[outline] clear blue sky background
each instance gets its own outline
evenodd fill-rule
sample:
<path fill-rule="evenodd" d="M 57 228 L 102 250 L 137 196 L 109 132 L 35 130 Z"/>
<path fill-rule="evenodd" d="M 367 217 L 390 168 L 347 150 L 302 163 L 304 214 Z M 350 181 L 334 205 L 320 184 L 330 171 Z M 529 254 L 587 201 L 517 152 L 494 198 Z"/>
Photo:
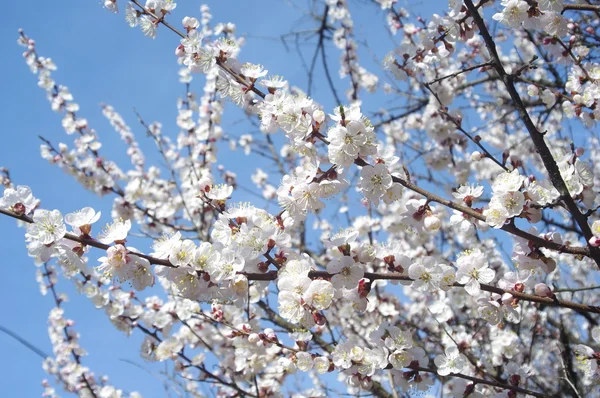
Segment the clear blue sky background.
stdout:
<path fill-rule="evenodd" d="M 111 198 L 101 199 L 81 188 L 74 180 L 39 157 L 40 134 L 54 142 L 72 142 L 61 127 L 61 116 L 52 112 L 43 92 L 21 57 L 23 48 L 16 45 L 17 28 L 23 28 L 30 37 L 36 40 L 39 54 L 53 59 L 59 68 L 54 75 L 56 81 L 69 87 L 81 109 L 79 113 L 97 130 L 104 145 L 100 152 L 126 169 L 130 166 L 124 148 L 118 136 L 103 117 L 99 106 L 101 102 L 113 105 L 133 129 L 150 163 L 159 159 L 131 111 L 135 106 L 147 120 L 164 122 L 165 132 L 175 138 L 176 99 L 183 93 L 183 86 L 176 81 L 178 68 L 174 54 L 179 39 L 163 28 L 159 29 L 158 38 L 152 41 L 125 24 L 122 13 L 116 16 L 102 9 L 100 1 L 63 0 L 56 2 L 36 0 L 7 2 L 0 17 L 0 46 L 3 60 L 0 66 L 3 94 L 0 98 L 0 166 L 9 167 L 15 184 L 29 185 L 46 209 L 59 208 L 64 214 L 88 205 L 103 211 L 102 225 L 109 220 Z M 225 1 L 209 2 L 215 22 L 236 22 L 239 35 L 247 34 L 247 43 L 240 56 L 240 60 L 264 64 L 272 73 L 283 75 L 293 84 L 306 89 L 306 75 L 292 44 L 289 53 L 278 38 L 283 34 L 316 26 L 296 8 L 284 1 Z M 115 330 L 103 312 L 96 310 L 87 299 L 78 295 L 68 281 L 60 280 L 58 290 L 69 295 L 71 302 L 65 305 L 66 316 L 76 320 L 76 329 L 81 335 L 81 344 L 90 353 L 82 361 L 98 375 L 109 375 L 113 385 L 126 391 L 139 391 L 145 397 L 161 397 L 165 394 L 160 382 L 142 370 L 122 361 L 131 360 L 158 371 L 162 366 L 143 364 L 138 354 L 142 337 L 138 334 L 128 337 Z M 0 217 L 0 246 L 2 273 L 0 280 L 0 324 L 47 352 L 51 351 L 46 325 L 47 315 L 53 305 L 52 298 L 40 296 L 35 276 L 35 267 L 27 255 L 22 229 L 11 219 Z M 41 368 L 41 359 L 6 335 L 0 333 L 0 387 L 4 397 L 36 397 L 42 393 L 40 381 L 47 376 Z M 362 64 L 372 71 L 378 71 L 373 59 L 380 59 L 394 46 L 384 29 L 384 16 L 376 6 L 366 1 L 350 1 L 357 37 L 368 40 L 371 49 L 361 51 Z M 400 0 L 400 4 L 428 17 L 435 12 L 442 14 L 447 6 L 445 1 Z M 182 0 L 171 20 L 178 27 L 183 16 L 199 16 L 200 1 Z M 320 72 L 312 96 L 330 108 L 335 105 Z M 226 132 L 236 135 L 248 133 L 247 126 L 226 117 L 223 124 Z M 248 172 L 241 171 L 249 158 L 239 157 L 235 162 L 221 159 L 244 179 Z M 331 46 L 328 50 L 331 70 L 337 76 L 339 51 Z M 372 110 L 389 103 L 389 98 L 365 96 L 377 106 L 368 106 Z M 192 89 L 200 95 L 203 79 L 197 75 Z M 310 44 L 301 46 L 310 60 L 314 46 Z M 341 94 L 349 87 L 347 79 L 337 83 Z M 89 253 L 92 265 L 102 252 Z M 307 2 L 298 1 L 303 8 Z"/>

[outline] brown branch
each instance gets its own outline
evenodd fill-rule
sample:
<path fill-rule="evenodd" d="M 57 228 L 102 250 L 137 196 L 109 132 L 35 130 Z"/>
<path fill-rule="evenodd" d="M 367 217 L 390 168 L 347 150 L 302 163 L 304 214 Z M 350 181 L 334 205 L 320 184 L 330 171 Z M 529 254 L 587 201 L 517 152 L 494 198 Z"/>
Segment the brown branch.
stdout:
<path fill-rule="evenodd" d="M 98 248 L 104 250 L 108 250 L 110 247 L 110 245 L 105 244 L 94 239 L 75 235 L 74 234 L 66 233 L 64 238 L 85 245 Z M 128 251 L 128 254 L 136 255 L 136 256 L 147 259 L 151 264 L 160 265 L 171 267 L 175 267 L 166 259 L 161 259 L 157 258 L 141 253 Z M 28 216 L 24 215 L 19 215 L 8 210 L 0 209 L 0 214 L 6 215 L 13 218 L 29 223 L 33 223 L 34 222 L 32 218 Z"/>
<path fill-rule="evenodd" d="M 430 83 L 424 83 L 424 85 L 431 93 L 436 99 L 440 106 L 439 112 L 443 115 L 455 125 L 456 129 L 462 133 L 474 143 L 476 144 L 478 148 L 482 150 L 486 157 L 490 159 L 505 171 L 508 171 L 508 168 L 493 156 L 481 143 L 481 139 L 476 139 L 463 128 L 461 122 L 456 118 L 448 113 L 448 109 L 443 103 L 436 92 L 430 87 Z"/>
<path fill-rule="evenodd" d="M 542 297 L 499 288 L 494 286 L 482 284 L 481 289 L 492 293 L 496 293 L 501 295 L 507 293 L 518 299 L 559 307 L 569 308 L 577 312 L 587 312 L 600 314 L 600 307 Z M 107 250 L 110 246 L 97 241 L 91 238 L 83 237 L 67 233 L 63 238 L 105 250 Z M 373 280 L 403 280 L 408 281 L 412 280 L 408 276 L 399 274 L 377 273 L 365 272 L 364 277 Z M 278 276 L 277 271 L 270 271 L 265 273 L 251 273 L 239 272 L 249 280 L 264 281 L 271 281 L 276 280 Z M 127 252 L 130 254 L 146 259 L 152 264 L 170 267 L 175 267 L 166 259 L 162 259 L 136 252 Z M 0 213 L 19 220 L 29 223 L 33 223 L 33 219 L 25 215 L 19 215 L 7 210 L 0 209 Z M 334 275 L 323 271 L 311 271 L 308 276 L 311 278 L 322 278 L 329 279 Z M 506 228 L 513 228 L 523 234 L 534 237 L 545 243 L 551 243 L 556 244 L 522 231 L 511 225 L 505 225 Z M 478 213 L 474 210 L 469 208 L 465 208 L 472 212 Z M 462 287 L 460 283 L 453 286 Z"/>
<path fill-rule="evenodd" d="M 581 313 L 593 313 L 600 314 L 600 307 L 587 305 L 568 301 L 564 301 L 518 292 L 511 290 L 507 290 L 494 286 L 485 284 L 481 284 L 481 290 L 502 295 L 506 293 L 510 294 L 516 299 L 533 302 L 555 307 L 561 307 L 568 308 Z M 365 272 L 364 277 L 371 280 L 385 280 L 408 281 L 414 280 L 406 275 L 390 273 L 379 273 Z M 277 271 L 271 271 L 264 273 L 241 273 L 251 280 L 269 281 L 277 279 Z M 333 275 L 323 271 L 310 271 L 308 275 L 311 278 L 317 278 L 330 279 Z M 455 283 L 453 287 L 463 287 L 463 284 Z"/>
<path fill-rule="evenodd" d="M 585 215 L 581 213 L 579 208 L 571 196 L 567 187 L 561 175 L 557 164 L 553 156 L 544 139 L 544 134 L 538 130 L 531 119 L 523 102 L 514 84 L 516 77 L 506 72 L 497 53 L 495 43 L 488 30 L 485 23 L 473 4 L 472 0 L 465 0 L 464 2 L 479 29 L 479 33 L 483 38 L 491 58 L 494 68 L 503 82 L 518 112 L 520 118 L 528 132 L 538 153 L 540 156 L 548 173 L 553 186 L 557 189 L 575 221 L 583 233 L 588 245 L 590 257 L 594 260 L 596 264 L 600 267 L 600 249 L 593 247 L 589 244 L 589 240 L 593 235 Z"/>
<path fill-rule="evenodd" d="M 453 373 L 445 377 L 455 377 L 460 378 L 471 381 L 475 384 L 483 384 L 488 385 L 499 388 L 506 389 L 517 392 L 531 395 L 535 397 L 544 398 L 550 397 L 549 395 L 528 390 L 520 387 L 507 384 L 496 381 L 491 380 L 487 380 L 475 377 L 465 375 L 457 373 Z M 409 368 L 418 371 L 422 371 L 432 373 L 437 373 L 435 369 L 420 367 L 413 367 L 409 366 Z"/>
<path fill-rule="evenodd" d="M 578 255 L 589 256 L 589 252 L 588 248 L 580 247 L 573 247 L 567 246 L 554 242 L 546 240 L 538 236 L 529 233 L 518 228 L 512 224 L 505 224 L 501 229 L 512 234 L 535 243 L 537 246 L 542 247 L 560 252 Z M 424 196 L 431 202 L 439 203 L 445 206 L 463 213 L 464 214 L 480 221 L 485 221 L 485 217 L 478 211 L 472 208 L 458 204 L 427 191 L 404 179 L 392 175 L 393 181 L 399 183 L 405 187 Z"/>
<path fill-rule="evenodd" d="M 44 274 L 48 282 L 48 286 L 51 292 L 57 308 L 61 308 L 62 301 L 59 297 L 56 291 L 54 283 L 50 280 L 50 274 L 48 269 L 47 264 L 44 264 Z M 83 372 L 81 378 L 89 391 L 92 397 L 97 398 L 98 396 L 92 386 L 88 378 L 90 376 Z M 83 366 L 80 359 L 80 355 L 76 353 L 73 349 L 70 349 L 71 355 L 79 367 Z M 62 328 L 65 336 L 66 341 L 71 342 L 71 336 L 69 333 L 69 326 L 67 325 Z"/>
<path fill-rule="evenodd" d="M 577 4 L 576 4 L 570 4 L 564 6 L 562 11 L 561 12 L 562 15 L 566 11 L 572 10 L 577 11 L 589 11 L 600 12 L 600 5 Z"/>
<path fill-rule="evenodd" d="M 459 76 L 459 75 L 470 71 L 488 66 L 490 66 L 493 64 L 490 62 L 487 62 L 480 64 L 469 67 L 458 71 L 448 75 L 446 75 L 425 83 L 426 87 L 428 85 L 434 84 L 449 78 Z"/>
<path fill-rule="evenodd" d="M 176 355 L 181 358 L 191 365 L 188 367 L 193 367 L 199 370 L 207 377 L 215 380 L 215 383 L 218 383 L 236 390 L 241 397 L 249 396 L 252 397 L 257 397 L 257 395 L 250 394 L 242 389 L 234 382 L 230 382 L 226 381 L 222 378 L 206 369 L 205 365 L 193 365 L 192 359 L 185 355 L 182 350 Z M 145 334 L 152 337 L 158 342 L 162 342 L 162 339 L 160 339 L 156 332 L 152 332 L 148 329 L 136 322 L 135 327 L 142 331 Z M 134 322 L 137 320 L 130 318 L 126 318 Z"/>
<path fill-rule="evenodd" d="M 215 58 L 216 62 L 219 67 L 226 72 L 232 76 L 237 82 L 241 84 L 247 89 L 253 92 L 263 99 L 267 96 L 265 93 L 255 87 L 254 88 L 254 84 L 249 83 L 237 73 L 227 66 L 223 60 L 217 57 Z M 150 16 L 182 38 L 186 38 L 187 36 L 170 24 L 166 22 L 164 17 L 159 17 L 141 4 L 138 0 L 129 0 L 141 9 L 146 14 Z"/>
<path fill-rule="evenodd" d="M 491 381 L 461 374 L 452 374 L 447 377 L 457 377 L 472 381 L 478 384 L 484 384 L 513 391 L 532 395 L 532 396 L 544 398 L 549 396 L 547 395 L 496 381 Z M 258 304 L 267 314 L 269 321 L 286 329 L 293 330 L 298 327 L 282 318 L 266 304 L 261 301 Z M 317 334 L 313 334 L 313 341 L 324 350 L 329 353 L 334 352 L 334 347 L 330 344 L 323 340 L 321 336 Z M 380 384 L 376 385 L 374 383 L 372 392 L 376 395 L 389 397 L 389 393 L 381 388 Z M 437 374 L 436 370 L 430 368 L 418 367 L 413 367 L 409 366 L 410 369 Z M 385 369 L 391 369 L 390 365 Z"/>
<path fill-rule="evenodd" d="M 587 248 L 577 248 L 569 247 L 545 240 L 521 230 L 510 224 L 506 224 L 502 229 L 510 233 L 533 242 L 539 246 L 565 253 L 587 256 L 591 256 L 592 251 L 599 254 L 600 250 L 591 247 Z M 481 221 L 486 221 L 482 214 L 470 208 L 459 205 L 423 190 L 411 183 L 393 176 L 394 181 L 399 183 L 408 188 L 427 197 L 428 199 L 464 213 Z M 182 37 L 187 37 L 158 17 L 147 10 L 136 0 L 130 0 L 150 15 L 154 17 L 170 29 Z M 226 71 L 237 79 L 241 79 L 240 83 L 247 84 L 242 78 L 217 59 L 217 63 Z M 326 144 L 330 143 L 319 133 L 314 136 Z M 483 4 L 488 0 L 482 0 L 475 8 L 470 0 L 468 1 L 473 7 L 473 11 Z M 362 166 L 367 164 L 361 159 L 357 159 L 356 164 Z M 600 266 L 600 254 L 593 258 Z M 585 220 L 584 222 L 591 236 L 591 231 Z M 259 91 L 258 95 L 264 98 L 265 94 Z M 499 59 L 497 54 L 494 48 L 495 59 Z M 497 62 L 493 59 L 492 64 L 496 66 Z M 554 163 L 556 170 L 558 170 L 555 161 Z M 526 111 L 523 104 L 523 110 L 526 114 Z M 577 207 L 573 200 L 570 201 Z M 563 180 L 563 187 L 566 188 Z"/>
<path fill-rule="evenodd" d="M 165 163 L 165 165 L 169 172 L 173 181 L 175 188 L 179 194 L 182 205 L 192 224 L 200 237 L 201 232 L 201 228 L 197 226 L 194 220 L 194 216 L 190 210 L 186 202 L 183 191 L 177 179 L 174 167 L 167 155 L 166 155 L 162 140 L 155 134 L 136 109 L 134 107 L 134 112 L 136 115 L 140 124 L 145 128 L 148 136 L 152 137 Z"/>
<path fill-rule="evenodd" d="M 142 207 L 141 205 L 136 202 L 131 203 L 126 201 L 126 204 L 130 204 L 138 210 L 158 224 L 163 225 L 177 231 L 188 231 L 186 232 L 196 231 L 194 228 L 182 225 L 175 225 L 160 219 L 150 212 L 150 209 Z M 55 148 L 49 140 L 41 136 L 37 137 L 46 144 L 52 152 L 59 156 L 63 165 L 70 167 L 74 171 L 88 177 L 92 175 L 82 170 L 73 164 L 66 161 L 62 153 Z M 114 187 L 104 187 L 109 191 L 119 196 L 125 200 L 125 194 L 123 190 L 117 186 L 116 188 Z"/>
<path fill-rule="evenodd" d="M 265 303 L 259 300 L 258 305 L 262 309 L 263 309 L 268 317 L 267 320 L 272 323 L 285 329 L 292 331 L 297 329 L 297 325 L 291 323 L 284 319 Z M 318 333 L 313 333 L 312 337 L 312 341 L 325 351 L 331 354 L 334 350 L 334 346 L 326 341 Z M 384 398 L 393 398 L 380 383 L 373 379 L 373 385 L 370 391 L 373 395 Z"/>

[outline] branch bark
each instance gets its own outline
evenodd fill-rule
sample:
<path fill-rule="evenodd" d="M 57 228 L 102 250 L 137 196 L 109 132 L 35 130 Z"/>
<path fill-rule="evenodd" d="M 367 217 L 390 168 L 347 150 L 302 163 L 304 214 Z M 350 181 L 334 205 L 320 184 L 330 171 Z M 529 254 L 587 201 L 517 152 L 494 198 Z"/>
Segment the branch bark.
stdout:
<path fill-rule="evenodd" d="M 491 285 L 481 284 L 481 289 L 492 293 L 503 294 L 508 293 L 517 299 L 539 303 L 555 307 L 561 307 L 568 308 L 581 313 L 593 313 L 600 314 L 600 307 L 587 305 L 578 303 L 537 296 L 499 288 Z M 97 241 L 92 238 L 78 236 L 73 234 L 67 233 L 63 238 L 86 245 L 98 248 L 106 251 L 110 246 Z M 364 277 L 371 280 L 399 280 L 410 281 L 413 280 L 406 275 L 390 273 L 381 273 L 365 272 Z M 245 276 L 248 280 L 265 281 L 273 281 L 277 279 L 278 275 L 277 271 L 273 270 L 263 273 L 238 273 Z M 175 267 L 166 259 L 158 258 L 137 252 L 128 252 L 131 254 L 148 260 L 151 264 L 169 267 Z M 18 215 L 10 211 L 0 209 L 0 213 L 19 220 L 29 223 L 33 223 L 33 219 L 24 215 Z M 309 271 L 308 277 L 313 278 L 319 278 L 330 279 L 334 275 L 323 271 L 315 271 Z M 465 285 L 455 283 L 455 287 L 461 287 Z"/>
<path fill-rule="evenodd" d="M 588 245 L 590 256 L 600 269 L 600 249 L 590 246 L 588 241 L 593 235 L 585 214 L 581 213 L 579 208 L 571 196 L 567 187 L 560 173 L 558 166 L 547 145 L 544 139 L 544 134 L 538 130 L 531 119 L 523 102 L 514 84 L 516 76 L 506 72 L 502 64 L 499 56 L 496 50 L 496 45 L 487 28 L 484 21 L 471 0 L 465 0 L 464 2 L 475 22 L 484 41 L 490 55 L 492 65 L 504 84 L 518 112 L 520 118 L 528 132 L 541 159 L 548 173 L 550 179 L 553 185 L 558 191 L 562 199 L 584 236 Z"/>

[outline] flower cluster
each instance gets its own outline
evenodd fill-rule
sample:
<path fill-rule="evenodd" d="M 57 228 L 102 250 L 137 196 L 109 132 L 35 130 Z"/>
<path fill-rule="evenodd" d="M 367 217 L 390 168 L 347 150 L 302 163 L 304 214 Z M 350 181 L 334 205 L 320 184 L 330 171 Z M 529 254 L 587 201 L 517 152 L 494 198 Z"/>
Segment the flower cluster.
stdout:
<path fill-rule="evenodd" d="M 574 347 L 575 367 L 583 373 L 585 378 L 585 382 L 590 383 L 597 382 L 600 377 L 600 368 L 599 364 L 600 358 L 600 352 L 596 352 L 589 346 L 583 344 L 579 344 Z M 600 344 L 600 327 L 594 327 L 591 332 L 591 336 L 595 344 Z"/>
<path fill-rule="evenodd" d="M 542 208 L 553 203 L 559 196 L 557 189 L 551 186 L 546 181 L 538 182 L 534 177 L 526 178 L 518 173 L 520 172 L 516 169 L 510 172 L 505 172 L 496 177 L 492 186 L 493 195 L 488 207 L 482 212 L 486 218 L 486 223 L 495 228 L 502 228 L 507 221 L 516 217 L 526 218 L 530 223 L 536 223 L 540 221 L 542 217 Z"/>
<path fill-rule="evenodd" d="M 534 29 L 541 29 L 551 36 L 564 36 L 567 32 L 567 22 L 561 14 L 563 6 L 562 0 L 558 0 L 540 1 L 531 6 L 527 1 L 521 0 L 504 0 L 500 3 L 503 7 L 501 12 L 495 14 L 492 18 L 511 28 L 518 28 L 522 25 L 527 28 Z"/>
<path fill-rule="evenodd" d="M 304 256 L 296 260 L 288 260 L 285 266 L 279 272 L 279 276 L 277 284 L 279 291 L 278 297 L 279 307 L 279 311 L 282 317 L 294 324 L 299 324 L 306 328 L 310 328 L 318 323 L 322 325 L 325 319 L 319 311 L 327 309 L 331 304 L 334 296 L 335 290 L 331 282 L 317 279 L 311 280 L 308 275 L 313 265 L 309 257 Z"/>
<path fill-rule="evenodd" d="M 353 106 L 349 108 L 341 106 L 334 110 L 334 114 L 329 116 L 336 123 L 327 131 L 327 137 L 329 141 L 328 150 L 328 154 L 330 162 L 337 165 L 342 168 L 352 165 L 357 158 L 375 155 L 376 151 L 376 139 L 373 128 L 367 120 L 363 116 L 358 106 Z"/>
<path fill-rule="evenodd" d="M 131 165 L 125 173 L 101 155 L 100 135 L 87 124 L 68 89 L 54 81 L 52 60 L 39 56 L 34 41 L 20 34 L 26 60 L 74 144 L 44 142 L 41 154 L 98 195 L 114 195 L 109 223 L 100 233 L 92 227 L 103 216 L 90 206 L 68 214 L 42 208 L 27 186 L 13 186 L 8 171 L 0 169 L 4 193 L 0 201 L 0 212 L 25 224 L 28 253 L 39 267 L 37 275 L 42 293 L 52 292 L 58 307 L 51 312 L 50 333 L 55 355 L 44 366 L 67 389 L 88 395 L 120 397 L 126 394 L 95 377 L 79 360 L 84 351 L 59 305 L 64 298 L 54 290 L 58 275 L 50 262 L 122 332 L 143 334 L 141 356 L 148 361 L 168 362 L 183 391 L 194 397 L 207 384 L 220 396 L 279 397 L 282 390 L 298 396 L 328 396 L 344 389 L 353 396 L 365 390 L 382 397 L 392 389 L 409 396 L 434 391 L 456 397 L 556 396 L 568 389 L 578 396 L 597 396 L 600 332 L 597 326 L 597 289 L 600 237 L 595 175 L 599 173 L 600 139 L 579 133 L 599 120 L 600 72 L 597 61 L 596 6 L 555 1 L 450 1 L 448 13 L 414 20 L 392 0 L 375 0 L 375 8 L 384 10 L 390 31 L 399 37 L 382 64 L 398 81 L 387 83 L 359 65 L 359 45 L 348 1 L 323 0 L 316 47 L 307 94 L 258 62 L 244 62 L 239 56 L 244 41 L 232 23 L 213 24 L 209 8 L 203 5 L 199 16 L 170 21 L 177 4 L 169 0 L 129 1 L 123 8 L 127 23 L 154 39 L 161 24 L 179 36 L 175 49 L 183 95 L 177 101 L 174 136 L 169 125 L 137 119 L 161 157 L 161 167 L 149 164 L 132 130 L 112 106 L 102 105 L 102 112 L 125 145 Z M 329 40 L 340 50 L 339 75 L 349 79 L 348 106 L 341 105 L 328 68 Z M 310 93 L 323 93 L 314 72 L 320 56 L 336 103 L 330 116 Z M 221 123 L 228 99 L 241 107 L 251 121 L 239 132 L 237 124 Z M 249 175 L 264 199 L 264 208 L 239 202 L 250 190 L 241 178 Z M 381 87 L 393 105 L 372 109 L 371 97 L 359 98 L 362 90 L 377 92 Z M 244 164 L 231 166 L 221 150 L 244 151 Z M 307 376 L 314 388 L 295 393 L 292 384 Z M 151 239 L 149 254 L 137 243 L 138 235 Z M 488 30 L 486 15 L 499 22 L 495 35 Z M 104 7 L 116 13 L 118 0 L 107 0 Z M 337 370 L 339 383 L 320 378 Z M 262 158 L 247 168 L 251 154 Z M 199 80 L 204 88 L 199 96 L 194 91 Z M 577 371 L 565 373 L 564 361 Z M 47 382 L 46 395 L 57 395 Z M 149 296 L 160 288 L 162 296 Z"/>
<path fill-rule="evenodd" d="M 341 50 L 340 59 L 340 77 L 344 77 L 349 76 L 351 81 L 351 87 L 347 92 L 348 99 L 355 102 L 358 98 L 358 94 L 359 88 L 363 88 L 370 92 L 374 92 L 376 90 L 379 78 L 374 74 L 369 72 L 358 63 L 357 44 L 353 37 L 353 23 L 349 9 L 348 9 L 346 0 L 327 0 L 326 2 L 329 8 L 328 17 L 330 25 L 339 25 L 333 33 L 333 41 L 337 48 Z"/>

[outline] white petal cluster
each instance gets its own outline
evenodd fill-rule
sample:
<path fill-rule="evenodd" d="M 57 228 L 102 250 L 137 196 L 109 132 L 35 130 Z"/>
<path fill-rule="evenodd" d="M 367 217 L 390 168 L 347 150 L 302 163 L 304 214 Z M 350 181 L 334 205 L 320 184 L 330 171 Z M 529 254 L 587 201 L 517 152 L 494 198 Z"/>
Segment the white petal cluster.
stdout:
<path fill-rule="evenodd" d="M 525 204 L 525 198 L 523 194 L 520 190 L 526 178 L 521 176 L 516 168 L 511 172 L 505 172 L 499 175 L 494 181 L 492 188 L 494 195 L 493 195 L 488 208 L 484 211 L 484 215 L 488 224 L 495 228 L 501 228 L 508 219 L 520 215 Z"/>
<path fill-rule="evenodd" d="M 376 204 L 377 204 L 382 197 L 393 185 L 392 178 L 385 164 L 379 163 L 372 166 L 366 166 L 362 168 L 359 187 L 367 199 Z"/>
<path fill-rule="evenodd" d="M 573 385 L 577 395 L 591 395 L 600 377 L 600 331 L 585 305 L 595 305 L 593 249 L 584 246 L 600 247 L 600 224 L 595 186 L 600 144 L 592 129 L 600 118 L 600 67 L 594 45 L 596 24 L 590 4 L 564 5 L 562 0 L 480 2 L 496 11 L 479 13 L 500 22 L 493 39 L 508 81 L 495 74 L 482 27 L 466 9 L 470 2 L 450 0 L 448 13 L 410 22 L 408 11 L 398 7 L 395 0 L 376 0 L 399 43 L 383 60 L 384 68 L 400 81 L 382 84 L 358 62 L 359 47 L 348 0 L 326 0 L 321 39 L 340 49 L 340 76 L 349 81 L 348 106 L 337 105 L 328 117 L 321 104 L 260 64 L 237 60 L 245 38 L 236 37 L 234 23 L 213 23 L 209 8 L 202 5 L 200 17 L 184 17 L 178 27 L 171 19 L 175 3 L 170 0 L 149 0 L 121 6 L 127 23 L 152 38 L 166 25 L 183 32 L 175 50 L 186 95 L 177 101 L 176 138 L 164 133 L 161 123 L 142 124 L 170 170 L 167 177 L 161 167 L 149 165 L 126 122 L 111 106 L 103 105 L 103 113 L 124 142 L 133 167 L 125 173 L 105 158 L 97 133 L 80 114 L 69 88 L 54 82 L 52 60 L 38 56 L 34 41 L 21 34 L 24 56 L 74 144 L 42 145 L 42 156 L 98 195 L 115 194 L 110 223 L 99 235 L 90 231 L 102 214 L 89 207 L 67 214 L 41 209 L 27 186 L 13 187 L 7 172 L 0 168 L 0 183 L 6 186 L 0 209 L 27 224 L 27 251 L 39 267 L 37 277 L 42 293 L 52 292 L 58 306 L 64 296 L 56 293 L 57 272 L 48 262 L 53 258 L 62 272 L 121 331 L 129 334 L 137 329 L 145 334 L 141 349 L 144 360 L 172 362 L 182 390 L 195 396 L 205 382 L 220 396 L 279 396 L 293 372 L 307 372 L 311 387 L 296 396 L 325 396 L 335 390 L 318 378 L 335 369 L 351 396 L 366 390 L 393 387 L 406 396 L 436 391 L 446 396 L 506 396 L 515 387 L 556 395 L 555 381 L 564 375 L 563 357 L 579 374 Z M 61 309 L 54 309 L 49 320 L 54 357 L 43 366 L 71 391 L 118 398 L 124 395 L 74 360 L 84 354 Z M 529 116 L 549 146 L 567 191 L 591 226 L 592 238 L 578 228 L 538 156 L 519 112 L 504 86 L 513 82 Z M 228 99 L 257 121 L 262 136 L 255 131 L 225 132 L 220 123 Z M 246 170 L 231 170 L 218 154 L 225 141 L 231 150 L 265 157 L 273 165 L 253 164 Z M 275 211 L 229 202 L 246 187 L 241 179 L 252 173 L 252 181 Z M 405 94 L 408 102 L 373 110 L 361 92 L 381 89 L 388 94 Z M 150 256 L 128 245 L 140 235 L 154 237 Z M 202 96 L 193 93 L 193 72 L 204 72 Z M 136 293 L 156 284 L 164 290 L 165 299 Z M 569 134 L 566 116 L 592 131 Z M 92 267 L 87 258 L 97 248 L 105 252 Z M 517 233 L 508 255 L 502 236 Z M 105 7 L 116 13 L 118 0 L 105 0 Z M 313 78 L 309 93 L 324 91 Z M 493 385 L 475 381 L 493 376 Z M 528 222 L 544 226 L 522 228 Z M 354 201 L 366 208 L 350 208 Z M 562 344 L 551 344 L 558 334 Z M 446 207 L 456 211 L 447 218 Z M 285 138 L 273 135 L 281 129 Z"/>
<path fill-rule="evenodd" d="M 468 361 L 466 357 L 462 354 L 460 352 L 456 346 L 450 346 L 445 349 L 445 355 L 439 355 L 434 358 L 434 362 L 437 367 L 437 373 L 442 376 L 446 376 L 453 373 L 461 373 L 467 366 Z"/>
<path fill-rule="evenodd" d="M 38 242 L 43 245 L 51 245 L 63 238 L 66 233 L 66 227 L 63 221 L 62 214 L 57 210 L 51 210 L 39 209 L 35 211 L 33 218 L 33 223 L 28 226 L 27 231 L 27 236 L 28 240 Z"/>
<path fill-rule="evenodd" d="M 364 119 L 357 105 L 349 108 L 341 107 L 335 109 L 335 113 L 329 116 L 337 123 L 327 131 L 327 137 L 330 142 L 328 146 L 328 153 L 330 162 L 344 168 L 350 166 L 359 156 L 364 157 L 376 154 L 376 140 L 373 127 Z"/>
<path fill-rule="evenodd" d="M 364 269 L 360 263 L 355 262 L 355 260 L 349 256 L 343 256 L 332 259 L 327 265 L 327 272 L 333 275 L 331 282 L 335 289 L 339 289 L 343 288 L 350 289 L 357 287 L 358 283 L 364 276 Z"/>
<path fill-rule="evenodd" d="M 0 198 L 0 209 L 8 210 L 20 215 L 30 214 L 40 202 L 37 199 L 33 197 L 31 190 L 28 186 L 18 186 L 15 188 L 7 188 L 4 190 L 2 198 Z"/>
<path fill-rule="evenodd" d="M 308 276 L 310 270 L 314 268 L 314 263 L 307 255 L 294 260 L 289 260 L 286 266 L 279 271 L 279 278 L 277 284 L 279 291 L 278 298 L 280 315 L 289 322 L 308 328 L 312 327 L 319 318 L 318 311 L 327 309 L 331 304 L 334 296 L 335 290 L 334 286 L 328 281 L 316 279 L 312 281 Z"/>
<path fill-rule="evenodd" d="M 410 266 L 408 269 L 408 275 L 413 281 L 411 287 L 420 291 L 431 292 L 440 289 L 441 285 L 443 282 L 444 272 L 444 268 L 438 263 L 434 257 L 426 256 L 417 258 Z"/>
<path fill-rule="evenodd" d="M 277 190 L 278 201 L 281 207 L 285 210 L 284 217 L 286 225 L 292 225 L 305 219 L 306 215 L 310 212 L 317 212 L 325 207 L 325 203 L 321 200 L 334 196 L 347 186 L 347 182 L 342 178 L 338 178 L 338 174 L 334 172 L 324 174 L 320 169 L 318 163 L 307 163 L 303 166 L 297 167 L 291 175 L 285 175 L 282 180 L 281 185 Z"/>
<path fill-rule="evenodd" d="M 488 284 L 495 278 L 495 271 L 490 269 L 485 255 L 480 249 L 474 249 L 464 253 L 456 261 L 457 266 L 456 279 L 457 282 L 465 285 L 464 288 L 470 295 L 478 295 L 481 290 L 481 283 Z"/>

